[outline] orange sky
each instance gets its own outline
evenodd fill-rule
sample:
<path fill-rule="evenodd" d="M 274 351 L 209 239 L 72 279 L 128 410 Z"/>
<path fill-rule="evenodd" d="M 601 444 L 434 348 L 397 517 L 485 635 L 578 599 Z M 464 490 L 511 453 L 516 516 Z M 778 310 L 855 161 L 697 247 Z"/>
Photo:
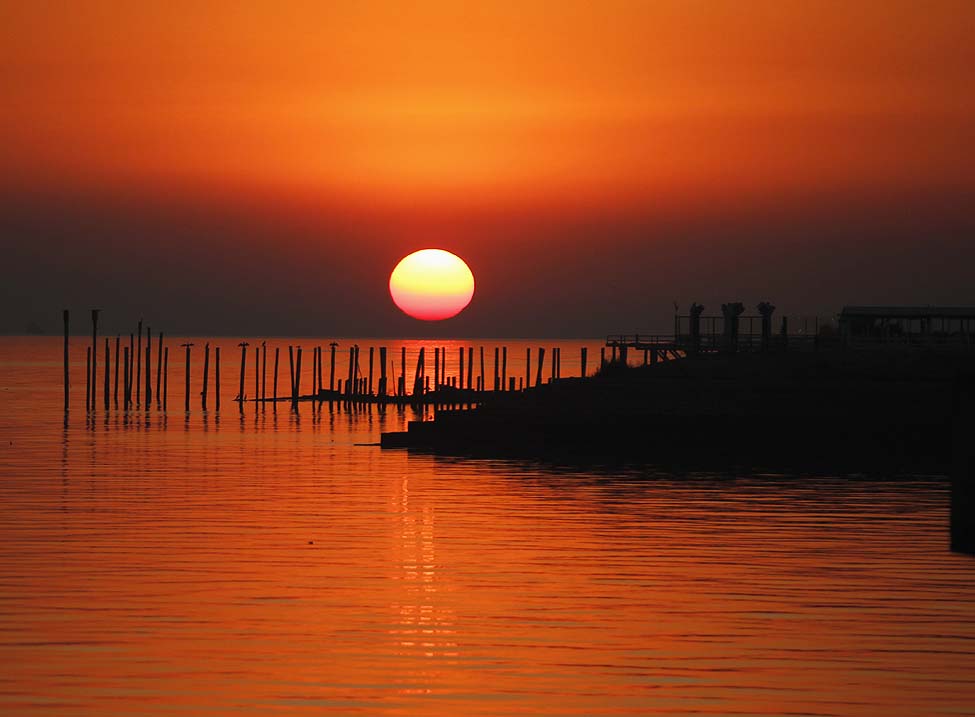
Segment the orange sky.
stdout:
<path fill-rule="evenodd" d="M 533 201 L 606 205 L 745 199 L 784 192 L 859 191 L 971 185 L 975 176 L 970 156 L 975 104 L 969 83 L 975 62 L 975 4 L 968 0 L 925 2 L 891 0 L 731 2 L 716 1 L 491 3 L 481 8 L 451 1 L 412 4 L 339 2 L 4 3 L 0 11 L 0 168 L 7 184 L 61 188 L 181 186 L 186 192 L 246 187 L 259 192 L 389 204 Z"/>

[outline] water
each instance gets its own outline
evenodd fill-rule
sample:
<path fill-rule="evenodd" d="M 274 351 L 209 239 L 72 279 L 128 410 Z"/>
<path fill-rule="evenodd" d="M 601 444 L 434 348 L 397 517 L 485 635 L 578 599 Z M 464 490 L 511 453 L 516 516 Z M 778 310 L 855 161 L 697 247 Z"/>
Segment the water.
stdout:
<path fill-rule="evenodd" d="M 975 559 L 948 551 L 948 487 L 937 477 L 892 481 L 816 476 L 673 475 L 652 469 L 585 471 L 517 463 L 435 458 L 376 448 L 379 432 L 402 427 L 412 411 L 301 407 L 237 411 L 235 342 L 226 340 L 221 414 L 182 411 L 182 367 L 170 351 L 169 410 L 84 415 L 84 341 L 74 342 L 73 406 L 66 427 L 62 419 L 59 339 L 0 339 L 0 713 L 7 715 L 234 715 L 284 713 L 316 715 L 613 715 L 656 714 L 975 715 Z M 562 374 L 578 368 L 578 344 L 566 342 Z"/>

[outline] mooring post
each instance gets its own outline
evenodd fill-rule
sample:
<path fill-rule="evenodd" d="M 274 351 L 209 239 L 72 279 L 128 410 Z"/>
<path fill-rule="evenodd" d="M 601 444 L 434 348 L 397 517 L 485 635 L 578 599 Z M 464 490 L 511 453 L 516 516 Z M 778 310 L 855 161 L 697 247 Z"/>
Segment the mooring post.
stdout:
<path fill-rule="evenodd" d="M 402 386 L 402 395 L 405 395 L 406 390 L 405 386 L 406 386 L 405 378 L 406 374 L 406 348 L 404 345 L 401 349 L 401 371 L 400 382 Z"/>
<path fill-rule="evenodd" d="M 435 347 L 434 362 L 435 363 L 434 370 L 434 391 L 439 390 L 440 386 L 441 377 L 440 376 L 440 347 Z"/>
<path fill-rule="evenodd" d="M 294 347 L 290 344 L 288 348 L 289 352 L 290 393 L 292 398 L 292 402 L 294 402 L 295 388 L 295 366 Z"/>
<path fill-rule="evenodd" d="M 474 347 L 469 345 L 467 352 L 468 357 L 467 384 L 467 389 L 470 390 L 472 389 L 473 381 L 473 367 Z"/>
<path fill-rule="evenodd" d="M 97 357 L 97 332 L 99 309 L 91 309 L 92 327 L 91 365 L 90 368 L 91 375 L 90 392 L 91 396 L 90 405 L 91 410 L 94 410 L 96 401 Z"/>
<path fill-rule="evenodd" d="M 373 394 L 374 372 L 374 346 L 369 346 L 369 359 L 368 382 L 368 393 L 371 397 Z"/>
<path fill-rule="evenodd" d="M 536 387 L 541 386 L 542 384 L 542 376 L 544 364 L 545 351 L 544 347 L 538 347 L 538 357 L 537 370 L 535 382 Z"/>
<path fill-rule="evenodd" d="M 151 327 L 147 327 L 146 337 L 147 341 L 146 350 L 146 363 L 145 386 L 145 408 L 148 410 L 151 406 L 152 397 L 151 393 L 152 389 L 151 382 L 151 344 L 152 336 Z"/>
<path fill-rule="evenodd" d="M 464 348 L 462 345 L 459 349 L 459 361 L 458 363 L 460 388 L 463 388 L 464 380 L 464 370 L 465 366 L 464 355 Z"/>
<path fill-rule="evenodd" d="M 118 410 L 118 388 L 120 365 L 120 335 L 117 335 L 115 345 L 114 383 L 113 390 L 113 404 L 115 409 Z"/>
<path fill-rule="evenodd" d="M 168 345 L 164 348 L 163 371 L 163 411 L 166 411 L 167 407 L 168 391 Z"/>
<path fill-rule="evenodd" d="M 423 390 L 423 372 L 424 350 L 422 346 L 419 350 L 415 372 L 413 394 L 414 400 L 418 400 L 422 396 Z"/>
<path fill-rule="evenodd" d="M 184 410 L 189 413 L 190 407 L 190 350 L 193 345 L 192 343 L 185 343 L 181 345 L 185 348 L 185 359 L 184 382 Z"/>
<path fill-rule="evenodd" d="M 556 349 L 557 354 L 556 371 L 556 378 L 559 379 L 561 378 L 561 346 Z"/>
<path fill-rule="evenodd" d="M 129 402 L 129 380 L 128 378 L 129 374 L 130 356 L 129 347 L 124 347 L 124 365 L 123 388 L 123 410 L 128 410 Z"/>
<path fill-rule="evenodd" d="M 64 409 L 66 413 L 69 408 L 69 389 L 70 385 L 69 370 L 69 319 L 70 315 L 68 309 L 64 309 L 63 312 L 64 337 L 63 342 L 63 387 Z"/>
<path fill-rule="evenodd" d="M 554 381 L 556 372 L 556 355 L 557 351 L 553 346 L 551 354 L 551 371 L 550 382 Z"/>
<path fill-rule="evenodd" d="M 274 402 L 274 408 L 276 409 L 278 394 L 278 379 L 279 357 L 280 347 L 276 347 L 275 349 L 273 371 L 273 386 L 272 386 Z M 333 351 L 333 359 L 334 357 L 334 349 Z"/>
<path fill-rule="evenodd" d="M 254 394 L 255 408 L 260 396 L 259 384 L 260 376 L 260 346 L 256 346 L 255 351 L 255 357 L 254 365 L 255 369 L 254 378 L 254 386 L 255 390 Z"/>
<path fill-rule="evenodd" d="M 130 341 L 129 346 L 130 360 L 127 373 L 126 384 L 128 387 L 128 394 L 127 401 L 131 404 L 135 365 L 135 351 L 134 334 L 130 332 Z"/>
<path fill-rule="evenodd" d="M 503 391 L 507 384 L 507 346 L 502 346 L 502 357 L 501 380 L 501 385 Z"/>
<path fill-rule="evenodd" d="M 249 343 L 242 340 L 238 345 L 241 349 L 241 356 L 239 382 L 239 393 L 237 398 L 240 403 L 241 410 L 243 409 L 244 395 L 244 388 L 246 364 L 246 350 Z"/>
<path fill-rule="evenodd" d="M 351 395 L 353 391 L 354 365 L 354 346 L 350 346 L 349 351 L 349 357 L 347 371 L 347 375 L 345 387 L 345 394 Z"/>
<path fill-rule="evenodd" d="M 500 349 L 496 346 L 494 350 L 493 385 L 493 390 L 497 393 L 500 389 Z"/>
<path fill-rule="evenodd" d="M 330 381 L 329 388 L 330 392 L 334 392 L 335 388 L 335 368 L 336 348 L 338 344 L 333 341 L 329 343 L 330 349 Z"/>
<path fill-rule="evenodd" d="M 581 362 L 580 364 L 581 368 L 581 377 L 584 378 L 587 376 L 587 347 L 581 347 Z"/>
<path fill-rule="evenodd" d="M 215 402 L 215 409 L 218 413 L 220 409 L 220 348 L 218 345 L 215 349 L 215 369 L 214 376 L 215 380 L 214 384 Z"/>
<path fill-rule="evenodd" d="M 203 379 L 201 395 L 201 409 L 206 412 L 207 409 L 208 384 L 209 368 L 209 359 L 210 349 L 208 341 L 205 345 L 204 354 Z"/>
<path fill-rule="evenodd" d="M 91 388 L 91 359 L 92 351 L 90 345 L 86 351 L 86 412 L 91 413 L 91 399 L 92 395 Z"/>
<path fill-rule="evenodd" d="M 484 347 L 480 345 L 479 349 L 480 377 L 479 376 L 480 386 L 479 390 L 482 392 L 485 390 L 485 366 Z"/>
<path fill-rule="evenodd" d="M 295 374 L 295 382 L 293 398 L 293 404 L 296 411 L 297 411 L 297 405 L 300 394 L 301 367 L 302 359 L 302 347 L 298 345 L 297 352 Z"/>
<path fill-rule="evenodd" d="M 387 378 L 386 363 L 387 351 L 386 347 L 379 347 L 380 376 L 378 389 L 379 395 L 385 398 L 387 391 Z"/>
<path fill-rule="evenodd" d="M 110 349 L 109 338 L 105 336 L 104 363 L 104 408 L 107 413 L 110 407 Z"/>
<path fill-rule="evenodd" d="M 354 376 L 356 380 L 355 392 L 356 394 L 361 393 L 360 380 L 362 373 L 359 360 L 360 348 L 358 344 L 354 344 L 355 366 Z"/>
<path fill-rule="evenodd" d="M 135 404 L 137 409 L 141 404 L 141 388 L 142 344 L 142 333 L 143 319 L 139 319 L 137 327 L 138 336 L 137 345 L 137 351 L 135 359 L 136 364 L 135 391 Z"/>
<path fill-rule="evenodd" d="M 267 358 L 267 352 L 266 341 L 262 341 L 261 381 L 261 388 L 260 395 L 262 407 L 266 400 L 266 380 Z"/>
<path fill-rule="evenodd" d="M 530 387 L 531 383 L 531 348 L 527 346 L 526 351 L 526 372 L 524 382 L 525 388 Z"/>
<path fill-rule="evenodd" d="M 164 335 L 161 330 L 158 335 L 157 346 L 157 362 L 156 385 L 156 389 L 155 391 L 157 410 L 160 406 L 160 397 L 161 375 L 163 352 L 163 341 Z"/>

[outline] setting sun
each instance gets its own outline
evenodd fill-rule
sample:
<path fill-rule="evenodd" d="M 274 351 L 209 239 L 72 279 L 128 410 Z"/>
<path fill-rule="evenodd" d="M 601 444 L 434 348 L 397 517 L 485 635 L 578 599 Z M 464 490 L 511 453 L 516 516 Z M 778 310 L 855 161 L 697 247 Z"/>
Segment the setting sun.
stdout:
<path fill-rule="evenodd" d="M 474 292 L 474 278 L 469 266 L 459 257 L 442 249 L 423 249 L 404 257 L 394 268 L 389 281 L 390 293 L 395 304 L 405 313 L 414 318 L 430 321 L 447 319 L 457 315 L 470 303 Z"/>

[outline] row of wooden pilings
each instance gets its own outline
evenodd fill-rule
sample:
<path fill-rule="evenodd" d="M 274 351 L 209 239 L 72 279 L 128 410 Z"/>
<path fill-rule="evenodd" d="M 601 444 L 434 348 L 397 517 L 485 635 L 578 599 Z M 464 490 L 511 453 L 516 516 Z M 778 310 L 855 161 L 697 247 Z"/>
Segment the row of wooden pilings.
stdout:
<path fill-rule="evenodd" d="M 344 379 L 336 376 L 336 342 L 329 344 L 329 368 L 327 389 L 324 379 L 325 352 L 321 346 L 312 348 L 312 393 L 306 397 L 301 395 L 303 348 L 288 345 L 290 392 L 278 399 L 280 347 L 274 348 L 270 383 L 268 387 L 268 348 L 263 341 L 255 350 L 253 394 L 249 399 L 246 394 L 248 342 L 242 341 L 237 345 L 241 348 L 238 392 L 235 398 L 242 410 L 244 401 L 268 402 L 309 400 L 367 402 L 439 402 L 437 394 L 452 393 L 444 402 L 457 403 L 456 393 L 466 392 L 465 404 L 472 394 L 488 391 L 484 346 L 479 347 L 478 360 L 479 375 L 475 377 L 475 346 L 457 347 L 457 373 L 448 375 L 448 350 L 442 347 L 434 347 L 432 385 L 426 364 L 427 350 L 422 346 L 418 352 L 411 391 L 407 391 L 407 348 L 400 347 L 399 377 L 386 347 L 369 347 L 367 372 L 357 344 L 349 347 L 348 372 Z M 151 408 L 154 400 L 157 409 L 167 409 L 169 352 L 163 331 L 154 336 L 150 327 L 146 327 L 143 347 L 143 321 L 139 320 L 135 332 L 129 334 L 127 346 L 120 334 L 114 337 L 114 364 L 111 337 L 104 337 L 102 383 L 99 387 L 98 326 L 100 310 L 91 310 L 92 338 L 86 357 L 86 411 L 96 411 L 101 396 L 104 409 Z M 494 347 L 493 366 L 493 391 L 518 391 L 543 384 L 546 361 L 546 347 L 537 347 L 533 366 L 531 347 L 526 348 L 525 376 L 508 376 L 508 346 Z M 64 309 L 64 410 L 68 411 L 70 400 L 69 351 L 70 313 Z M 211 357 L 210 343 L 205 343 L 203 349 L 201 408 L 207 411 L 210 391 Z M 190 410 L 191 341 L 179 345 L 184 349 L 184 410 Z M 214 408 L 220 411 L 221 349 L 216 346 L 213 354 Z M 550 353 L 550 381 L 562 378 L 561 347 L 553 347 Z M 587 376 L 587 347 L 580 347 L 580 375 Z M 395 380 L 390 388 L 389 375 Z M 155 355 L 155 377 L 152 370 Z M 375 370 L 378 362 L 378 384 Z"/>

